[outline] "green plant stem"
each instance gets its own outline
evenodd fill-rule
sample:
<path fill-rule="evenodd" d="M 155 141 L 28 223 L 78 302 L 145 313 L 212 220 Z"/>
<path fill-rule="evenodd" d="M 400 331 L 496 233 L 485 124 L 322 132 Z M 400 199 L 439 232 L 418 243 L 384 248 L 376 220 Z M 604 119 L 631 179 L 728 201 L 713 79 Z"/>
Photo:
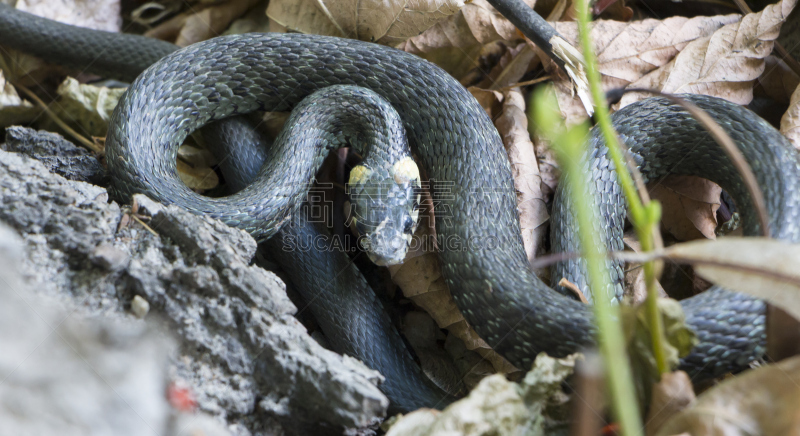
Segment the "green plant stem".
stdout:
<path fill-rule="evenodd" d="M 630 364 L 626 351 L 625 338 L 621 324 L 618 306 L 611 306 L 606 290 L 611 289 L 610 275 L 607 267 L 606 248 L 603 240 L 594 230 L 599 214 L 597 206 L 590 196 L 595 195 L 595 184 L 589 180 L 588 172 L 584 168 L 582 157 L 586 155 L 585 146 L 589 128 L 585 122 L 567 129 L 557 113 L 555 98 L 550 92 L 538 90 L 534 96 L 533 105 L 534 123 L 556 152 L 563 172 L 574 211 L 582 254 L 587 266 L 588 284 L 594 295 L 594 308 L 600 352 L 604 360 L 607 383 L 616 420 L 620 423 L 623 434 L 627 436 L 640 435 L 642 427 L 634 389 Z"/>
<path fill-rule="evenodd" d="M 639 238 L 642 250 L 648 252 L 655 248 L 653 234 L 660 219 L 660 207 L 655 201 L 643 206 L 638 195 L 630 173 L 626 169 L 627 167 L 617 135 L 613 128 L 605 98 L 601 85 L 601 79 L 593 46 L 591 42 L 589 24 L 590 23 L 588 0 L 578 0 L 575 4 L 578 20 L 580 37 L 587 68 L 586 72 L 594 103 L 596 120 L 606 142 L 609 156 L 615 165 L 619 182 L 627 200 L 630 213 L 630 220 Z M 655 269 L 652 262 L 643 264 L 647 289 L 646 310 L 649 322 L 654 355 L 659 375 L 669 372 L 664 345 L 664 327 L 657 305 L 657 292 L 655 284 Z"/>

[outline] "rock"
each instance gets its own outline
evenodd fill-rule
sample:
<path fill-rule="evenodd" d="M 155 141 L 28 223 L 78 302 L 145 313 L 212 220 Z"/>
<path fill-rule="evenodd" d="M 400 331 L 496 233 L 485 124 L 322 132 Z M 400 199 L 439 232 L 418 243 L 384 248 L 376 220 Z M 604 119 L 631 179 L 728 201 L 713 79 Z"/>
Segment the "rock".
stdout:
<path fill-rule="evenodd" d="M 23 240 L 7 226 L 0 224 L 0 350 L 0 378 L 3 382 L 0 392 L 0 434 L 49 435 L 137 435 L 165 432 L 173 412 L 164 396 L 169 357 L 176 347 L 173 341 L 150 325 L 123 319 L 116 320 L 78 317 L 31 292 L 16 272 L 20 257 L 24 257 Z"/>
<path fill-rule="evenodd" d="M 91 152 L 76 146 L 59 135 L 41 130 L 40 131 L 20 126 L 13 126 L 6 129 L 5 143 L 2 149 L 6 151 L 22 153 L 40 160 L 49 170 L 70 180 L 83 181 L 105 185 L 110 180 L 106 169 Z"/>
<path fill-rule="evenodd" d="M 26 281 L 41 294 L 54 296 L 70 304 L 82 315 L 100 314 L 113 319 L 133 319 L 133 301 L 137 296 L 150 304 L 149 320 L 159 320 L 162 328 L 177 336 L 178 350 L 168 373 L 171 380 L 187 384 L 195 395 L 198 409 L 226 422 L 232 434 L 301 434 L 327 432 L 340 433 L 346 428 L 364 428 L 379 421 L 384 416 L 389 402 L 375 385 L 381 375 L 319 346 L 293 316 L 297 309 L 286 296 L 284 285 L 274 274 L 250 264 L 257 244 L 249 235 L 206 217 L 199 217 L 174 206 L 145 208 L 155 212 L 148 224 L 159 236 L 155 236 L 133 220 L 118 230 L 123 214 L 116 202 L 108 203 L 106 190 L 86 183 L 69 181 L 51 173 L 39 162 L 17 154 L 0 151 L 0 218 L 22 235 L 25 247 L 20 270 Z M 116 253 L 117 249 L 127 254 L 127 261 Z"/>
<path fill-rule="evenodd" d="M 144 318 L 149 311 L 150 307 L 149 302 L 137 294 L 131 301 L 131 310 L 137 318 Z"/>

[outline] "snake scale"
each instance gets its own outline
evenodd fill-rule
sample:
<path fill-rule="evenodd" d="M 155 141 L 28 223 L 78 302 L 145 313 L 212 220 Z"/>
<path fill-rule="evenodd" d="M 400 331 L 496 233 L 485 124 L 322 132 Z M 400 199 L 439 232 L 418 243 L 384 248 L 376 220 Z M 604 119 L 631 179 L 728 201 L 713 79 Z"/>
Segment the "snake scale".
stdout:
<path fill-rule="evenodd" d="M 334 85 L 352 85 L 368 88 L 391 105 L 402 120 L 410 144 L 431 179 L 447 183 L 448 191 L 436 204 L 436 230 L 439 237 L 456 241 L 495 241 L 499 243 L 441 247 L 442 274 L 466 319 L 494 349 L 520 368 L 529 368 L 539 351 L 560 357 L 593 344 L 595 329 L 590 308 L 549 288 L 530 270 L 521 241 L 513 180 L 500 136 L 482 107 L 459 83 L 436 66 L 413 55 L 382 46 L 351 40 L 301 34 L 248 34 L 215 38 L 177 51 L 175 46 L 150 39 L 80 29 L 39 19 L 0 4 L 0 44 L 73 66 L 85 67 L 100 58 L 99 72 L 125 79 L 137 77 L 114 112 L 107 140 L 107 160 L 117 192 L 125 198 L 137 192 L 222 219 L 264 240 L 278 231 L 289 212 L 275 212 L 275 198 L 260 198 L 255 188 L 219 200 L 195 195 L 179 181 L 174 167 L 177 148 L 188 133 L 212 121 L 257 110 L 289 110 L 313 92 Z M 654 180 L 668 173 L 700 175 L 720 184 L 741 205 L 751 204 L 735 170 L 714 141 L 685 111 L 660 98 L 649 98 L 624 108 L 613 115 L 614 124 L 646 178 Z M 731 136 L 750 163 L 764 191 L 773 237 L 797 242 L 800 232 L 800 159 L 786 139 L 758 116 L 739 106 L 712 97 L 692 96 L 688 99 L 708 111 Z M 765 353 L 765 303 L 717 287 L 681 302 L 689 324 L 698 335 L 699 343 L 680 365 L 692 375 L 709 376 L 742 369 Z M 597 226 L 613 250 L 620 250 L 625 204 L 599 133 L 593 129 L 587 168 L 596 183 L 590 188 L 602 216 Z M 386 391 L 397 411 L 445 404 L 451 400 L 425 382 L 409 380 L 419 375 L 406 368 L 409 357 L 383 357 L 373 362 L 387 377 Z M 349 328 L 360 330 L 351 340 L 362 341 L 364 350 L 408 355 L 391 342 L 396 334 L 372 333 L 356 312 L 381 309 L 372 296 L 347 302 L 346 292 L 319 309 L 327 317 L 353 316 Z M 559 251 L 578 251 L 568 200 L 560 192 L 553 207 L 553 248 Z M 556 267 L 554 277 L 563 276 L 585 287 L 581 261 L 570 261 Z M 758 224 L 748 207 L 742 207 L 745 234 L 758 234 Z M 348 273 L 336 278 L 339 285 L 368 288 L 362 279 Z M 327 262 L 320 253 L 304 253 L 306 262 Z M 613 279 L 619 284 L 621 265 L 612 262 Z M 376 324 L 386 324 L 383 316 L 369 315 Z"/>

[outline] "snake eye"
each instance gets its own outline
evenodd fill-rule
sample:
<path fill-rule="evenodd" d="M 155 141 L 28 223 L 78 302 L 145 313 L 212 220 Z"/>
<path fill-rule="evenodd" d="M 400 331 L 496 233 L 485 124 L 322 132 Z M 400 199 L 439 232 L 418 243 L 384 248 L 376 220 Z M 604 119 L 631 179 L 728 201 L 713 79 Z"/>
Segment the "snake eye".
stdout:
<path fill-rule="evenodd" d="M 414 225 L 414 221 L 410 216 L 406 216 L 404 224 L 404 228 L 403 232 L 407 234 L 412 232 Z"/>

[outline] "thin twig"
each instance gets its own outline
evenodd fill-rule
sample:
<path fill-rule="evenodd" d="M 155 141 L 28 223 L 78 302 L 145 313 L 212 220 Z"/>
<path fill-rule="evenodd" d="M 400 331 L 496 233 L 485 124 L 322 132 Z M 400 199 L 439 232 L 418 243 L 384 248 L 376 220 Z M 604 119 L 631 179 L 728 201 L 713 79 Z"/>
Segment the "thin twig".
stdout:
<path fill-rule="evenodd" d="M 38 105 L 39 105 L 46 114 L 61 128 L 85 147 L 99 155 L 103 155 L 103 150 L 100 148 L 93 142 L 85 138 L 70 127 L 55 114 L 38 96 L 25 86 L 13 82 L 14 87 L 21 90 Z"/>

